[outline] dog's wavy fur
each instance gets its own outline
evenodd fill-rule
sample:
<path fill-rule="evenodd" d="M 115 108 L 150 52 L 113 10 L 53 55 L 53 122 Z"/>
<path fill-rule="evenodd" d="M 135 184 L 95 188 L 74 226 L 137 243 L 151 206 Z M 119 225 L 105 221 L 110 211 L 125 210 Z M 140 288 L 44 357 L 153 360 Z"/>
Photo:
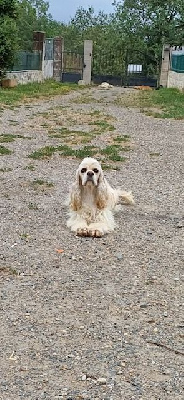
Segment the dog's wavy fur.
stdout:
<path fill-rule="evenodd" d="M 134 204 L 134 201 L 131 192 L 126 192 L 119 189 L 113 189 L 104 177 L 101 166 L 96 159 L 87 157 L 81 163 L 76 173 L 76 179 L 71 189 L 68 202 L 70 210 L 70 213 L 67 225 L 72 231 L 81 236 L 85 236 L 100 237 L 109 232 L 114 230 L 115 226 L 114 216 L 112 212 L 119 201 L 121 201 L 126 204 Z"/>

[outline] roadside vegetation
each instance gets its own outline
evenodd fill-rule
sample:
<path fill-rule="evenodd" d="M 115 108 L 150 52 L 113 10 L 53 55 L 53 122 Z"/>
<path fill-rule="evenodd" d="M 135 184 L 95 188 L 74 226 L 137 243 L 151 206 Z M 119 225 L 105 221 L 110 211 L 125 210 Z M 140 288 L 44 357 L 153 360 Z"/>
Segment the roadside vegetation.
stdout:
<path fill-rule="evenodd" d="M 184 119 L 184 92 L 180 91 L 177 89 L 163 89 L 165 88 L 157 90 L 135 90 L 130 92 L 128 96 L 121 96 L 116 99 L 115 103 L 121 106 L 128 107 L 136 107 L 140 109 L 140 111 L 148 115 L 152 116 L 156 118 L 163 118 Z"/>
<path fill-rule="evenodd" d="M 33 100 L 47 98 L 58 95 L 63 95 L 67 94 L 71 91 L 80 88 L 75 84 L 63 84 L 59 82 L 52 80 L 46 80 L 42 83 L 38 83 L 36 82 L 23 85 L 19 85 L 14 88 L 5 89 L 1 88 L 0 91 L 0 103 L 1 109 L 3 105 L 14 106 L 25 102 L 29 103 Z"/>

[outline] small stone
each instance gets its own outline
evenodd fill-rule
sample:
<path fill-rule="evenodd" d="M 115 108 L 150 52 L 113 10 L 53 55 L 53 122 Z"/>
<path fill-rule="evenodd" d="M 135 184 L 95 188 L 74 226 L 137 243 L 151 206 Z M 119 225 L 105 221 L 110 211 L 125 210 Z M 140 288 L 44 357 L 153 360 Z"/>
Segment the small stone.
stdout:
<path fill-rule="evenodd" d="M 79 80 L 78 83 L 79 86 L 85 86 L 86 84 L 84 80 Z"/>
<path fill-rule="evenodd" d="M 117 375 L 122 375 L 123 373 L 122 369 L 121 371 L 120 369 L 117 373 Z"/>
<path fill-rule="evenodd" d="M 140 308 L 147 308 L 149 306 L 146 304 L 140 304 Z"/>
<path fill-rule="evenodd" d="M 183 228 L 183 224 L 182 223 L 178 223 L 176 226 L 176 228 L 180 228 L 178 229 Z"/>
<path fill-rule="evenodd" d="M 122 260 L 123 258 L 123 254 L 121 253 L 116 253 L 116 255 L 115 255 L 118 260 Z"/>
<path fill-rule="evenodd" d="M 169 313 L 165 312 L 163 313 L 164 317 L 167 317 L 169 315 L 167 314 Z"/>
<path fill-rule="evenodd" d="M 99 378 L 98 377 L 97 382 L 102 385 L 105 384 L 106 384 L 106 378 Z"/>
<path fill-rule="evenodd" d="M 83 374 L 81 380 L 84 381 L 88 378 L 87 377 L 85 373 L 84 376 Z"/>

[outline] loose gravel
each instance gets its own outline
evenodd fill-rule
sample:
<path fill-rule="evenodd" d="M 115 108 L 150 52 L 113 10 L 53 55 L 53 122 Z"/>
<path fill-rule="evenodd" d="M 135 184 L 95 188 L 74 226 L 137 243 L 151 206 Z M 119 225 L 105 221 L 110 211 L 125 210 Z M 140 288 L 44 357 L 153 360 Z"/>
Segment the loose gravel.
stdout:
<path fill-rule="evenodd" d="M 42 400 L 80 400 L 183 400 L 183 340 L 184 336 L 183 301 L 183 226 L 183 142 L 184 126 L 182 121 L 157 119 L 143 115 L 138 109 L 118 107 L 113 101 L 119 96 L 130 94 L 131 89 L 115 88 L 108 90 L 93 88 L 60 97 L 5 110 L 1 115 L 0 134 L 22 134 L 26 139 L 16 138 L 14 142 L 3 144 L 13 152 L 9 155 L 1 156 L 1 240 L 0 293 L 1 297 L 0 316 L 1 359 L 0 366 L 0 400 Z M 77 237 L 66 228 L 67 211 L 65 204 L 66 195 L 73 180 L 79 161 L 71 158 L 63 158 L 57 153 L 47 160 L 31 160 L 27 156 L 38 148 L 58 142 L 48 136 L 47 128 L 40 125 L 39 113 L 48 112 L 51 117 L 57 106 L 67 106 L 71 117 L 72 111 L 85 112 L 99 110 L 114 117 L 116 131 L 121 135 L 130 135 L 133 150 L 126 153 L 127 161 L 119 164 L 121 169 L 104 171 L 112 186 L 132 190 L 136 203 L 134 207 L 124 207 L 115 217 L 117 224 L 115 232 L 99 239 Z M 78 100 L 89 94 L 92 100 L 83 104 Z M 45 184 L 32 185 L 37 180 L 43 180 Z"/>

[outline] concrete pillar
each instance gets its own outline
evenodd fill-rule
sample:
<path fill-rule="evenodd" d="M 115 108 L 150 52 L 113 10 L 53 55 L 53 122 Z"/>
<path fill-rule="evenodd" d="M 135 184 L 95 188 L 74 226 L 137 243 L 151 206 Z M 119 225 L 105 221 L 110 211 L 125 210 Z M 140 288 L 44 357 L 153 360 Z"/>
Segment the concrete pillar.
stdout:
<path fill-rule="evenodd" d="M 64 68 L 64 39 L 62 36 L 61 41 L 61 72 L 63 72 Z"/>
<path fill-rule="evenodd" d="M 160 76 L 160 86 L 165 87 L 167 87 L 168 83 L 168 76 L 170 68 L 170 45 L 165 45 L 163 46 L 162 57 L 161 73 Z"/>
<path fill-rule="evenodd" d="M 91 79 L 92 61 L 92 57 L 93 41 L 91 40 L 85 40 L 84 43 L 84 60 L 83 77 L 83 81 L 84 81 L 86 85 L 91 84 Z"/>
<path fill-rule="evenodd" d="M 61 79 L 62 61 L 62 39 L 64 38 L 59 37 L 55 37 L 53 40 L 53 77 L 56 81 L 60 81 Z"/>

